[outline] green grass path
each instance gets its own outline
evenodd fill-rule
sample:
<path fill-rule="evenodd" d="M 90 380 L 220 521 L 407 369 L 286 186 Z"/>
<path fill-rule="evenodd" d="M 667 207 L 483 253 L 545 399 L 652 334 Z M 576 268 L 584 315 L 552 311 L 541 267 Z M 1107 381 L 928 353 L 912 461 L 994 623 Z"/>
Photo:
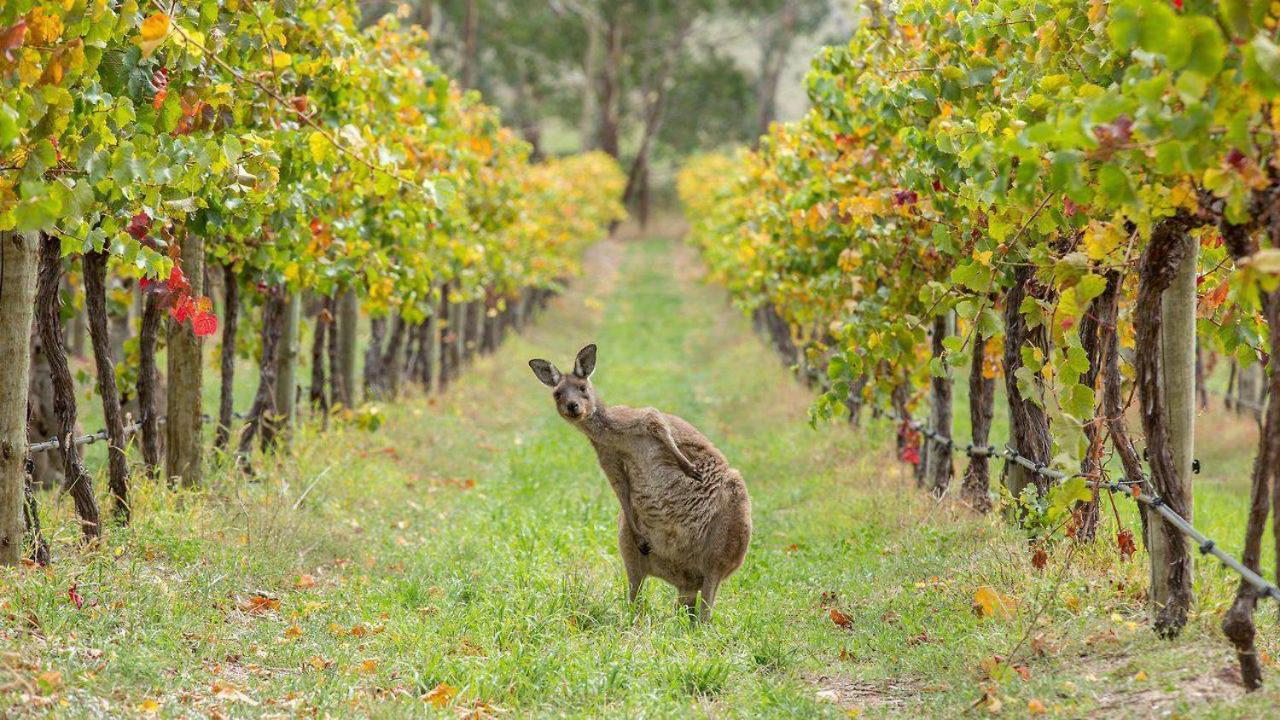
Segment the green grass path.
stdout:
<path fill-rule="evenodd" d="M 1147 716 L 1154 711 L 1245 718 L 1276 701 L 1275 692 L 1241 701 L 1225 676 L 1231 653 L 1215 633 L 1216 610 L 1196 619 L 1183 641 L 1161 644 L 1143 628 L 1140 565 L 1118 565 L 1107 548 L 1056 548 L 1044 573 L 1032 570 L 1024 544 L 996 519 L 971 519 L 962 508 L 935 505 L 917 492 L 887 451 L 889 427 L 809 429 L 805 419 L 809 397 L 715 289 L 703 284 L 691 250 L 667 240 L 604 243 L 592 251 L 585 274 L 525 333 L 476 363 L 444 396 L 389 405 L 382 431 L 301 429 L 292 455 L 261 467 L 261 482 L 216 471 L 207 492 L 177 494 L 144 485 L 133 528 L 113 530 L 101 550 L 77 550 L 67 502 L 47 498 L 57 564 L 0 574 L 0 716 L 421 716 L 425 713 L 571 717 L 954 716 L 988 695 L 976 712 L 1021 717 L 1042 706 L 1050 717 Z M 606 401 L 659 407 L 687 418 L 718 444 L 746 479 L 754 505 L 755 535 L 744 567 L 722 587 L 715 621 L 700 627 L 674 613 L 674 590 L 651 578 L 639 609 L 628 608 L 616 539 L 617 505 L 585 439 L 556 416 L 550 396 L 525 365 L 535 355 L 568 367 L 577 348 L 592 340 L 600 345 L 596 384 Z M 979 618 L 972 611 L 973 592 L 987 584 L 1017 602 L 1008 617 Z M 988 661 L 1021 646 L 1008 667 Z M 79 610 L 68 597 L 73 583 L 86 604 Z"/>

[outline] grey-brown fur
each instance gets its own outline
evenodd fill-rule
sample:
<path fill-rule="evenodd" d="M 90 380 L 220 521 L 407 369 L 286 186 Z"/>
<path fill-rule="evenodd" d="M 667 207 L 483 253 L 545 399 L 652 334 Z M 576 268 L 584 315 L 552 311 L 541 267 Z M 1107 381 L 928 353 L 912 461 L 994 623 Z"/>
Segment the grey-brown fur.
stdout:
<path fill-rule="evenodd" d="M 677 587 L 680 605 L 704 619 L 709 618 L 720 583 L 743 563 L 751 532 L 750 501 L 741 475 L 705 436 L 683 419 L 653 409 L 603 405 L 589 379 L 595 367 L 596 345 L 588 345 L 578 353 L 573 372 L 565 375 L 544 359 L 530 360 L 530 367 L 543 383 L 553 388 L 559 414 L 587 436 L 621 505 L 619 520 L 619 545 L 629 581 L 629 598 L 634 603 L 644 578 L 653 575 Z M 702 599 L 700 609 L 696 601 L 700 592 Z"/>

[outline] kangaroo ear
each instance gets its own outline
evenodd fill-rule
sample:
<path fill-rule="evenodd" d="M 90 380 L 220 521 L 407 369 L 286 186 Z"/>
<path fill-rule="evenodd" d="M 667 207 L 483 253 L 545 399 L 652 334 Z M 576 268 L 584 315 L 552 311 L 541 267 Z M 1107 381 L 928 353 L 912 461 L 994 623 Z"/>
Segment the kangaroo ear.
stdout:
<path fill-rule="evenodd" d="M 597 347 L 595 344 L 589 344 L 580 350 L 575 360 L 574 373 L 578 377 L 586 379 L 595 371 Z"/>
<path fill-rule="evenodd" d="M 560 382 L 562 375 L 560 371 L 553 365 L 549 362 L 543 359 L 532 359 L 528 363 L 537 378 L 544 384 L 550 387 L 554 387 Z"/>

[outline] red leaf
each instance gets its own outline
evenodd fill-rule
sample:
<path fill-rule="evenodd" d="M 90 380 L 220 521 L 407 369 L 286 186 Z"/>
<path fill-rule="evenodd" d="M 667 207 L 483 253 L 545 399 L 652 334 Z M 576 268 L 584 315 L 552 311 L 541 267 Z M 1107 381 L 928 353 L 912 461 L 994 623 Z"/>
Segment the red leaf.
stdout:
<path fill-rule="evenodd" d="M 1036 547 L 1032 556 L 1032 564 L 1037 569 L 1043 569 L 1047 566 L 1048 557 L 1047 553 L 1043 547 Z"/>
<path fill-rule="evenodd" d="M 199 312 L 192 318 L 192 326 L 194 333 L 197 337 L 204 337 L 212 335 L 217 332 L 218 326 L 217 316 L 209 312 Z"/>
<path fill-rule="evenodd" d="M 1128 529 L 1122 529 L 1117 534 L 1117 543 L 1122 560 L 1129 560 L 1136 552 L 1136 545 L 1133 533 Z"/>
<path fill-rule="evenodd" d="M 80 595 L 77 590 L 78 584 L 73 583 L 68 590 L 68 595 L 71 602 L 79 609 L 83 608 L 84 602 L 83 598 Z"/>
<path fill-rule="evenodd" d="M 189 295 L 176 299 L 174 305 L 170 310 L 171 317 L 178 323 L 183 323 L 192 317 L 196 310 L 195 304 Z"/>
<path fill-rule="evenodd" d="M 189 290 L 189 283 L 180 267 L 176 265 L 172 268 L 168 283 L 168 289 L 173 292 L 180 292 Z"/>
<path fill-rule="evenodd" d="M 151 227 L 152 220 L 148 214 L 144 212 L 139 212 L 132 217 L 125 231 L 138 241 L 142 241 L 146 237 Z"/>
<path fill-rule="evenodd" d="M 16 59 L 12 52 L 18 48 L 23 44 L 27 23 L 23 20 L 19 20 L 17 23 L 4 30 L 0 35 L 0 50 L 2 50 L 6 61 L 11 63 Z"/>

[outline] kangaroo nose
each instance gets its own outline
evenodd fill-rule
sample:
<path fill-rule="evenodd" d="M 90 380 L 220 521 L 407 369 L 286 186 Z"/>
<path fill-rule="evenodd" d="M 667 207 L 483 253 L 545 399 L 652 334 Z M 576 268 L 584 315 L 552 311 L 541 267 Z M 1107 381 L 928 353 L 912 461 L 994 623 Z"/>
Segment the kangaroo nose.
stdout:
<path fill-rule="evenodd" d="M 575 415 L 579 414 L 580 407 L 577 401 L 571 401 L 567 404 L 566 408 L 570 414 Z"/>

